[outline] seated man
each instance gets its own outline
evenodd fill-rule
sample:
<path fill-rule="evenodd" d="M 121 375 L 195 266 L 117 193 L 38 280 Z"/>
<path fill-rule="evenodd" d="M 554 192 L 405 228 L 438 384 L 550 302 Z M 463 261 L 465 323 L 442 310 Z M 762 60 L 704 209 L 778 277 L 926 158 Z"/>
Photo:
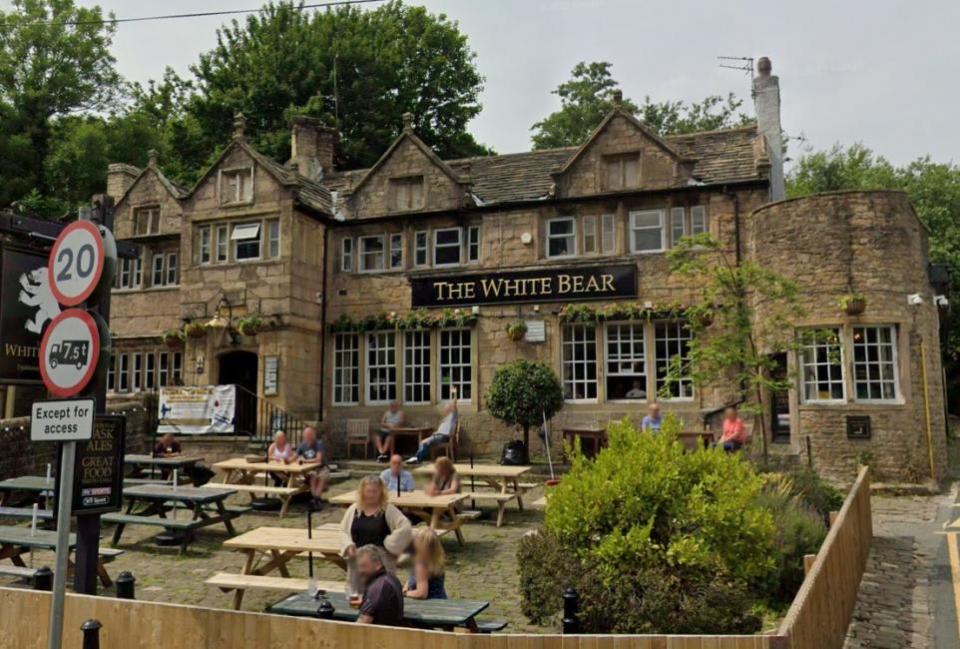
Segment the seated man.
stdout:
<path fill-rule="evenodd" d="M 380 478 L 386 486 L 390 494 L 413 491 L 415 487 L 414 479 L 411 473 L 403 469 L 403 461 L 400 455 L 394 454 L 390 459 L 390 467 L 386 469 L 380 474 Z"/>
<path fill-rule="evenodd" d="M 747 442 L 748 437 L 743 420 L 739 417 L 737 409 L 734 405 L 725 409 L 724 414 L 723 426 L 721 438 L 718 444 L 728 453 L 737 451 Z"/>
<path fill-rule="evenodd" d="M 166 433 L 161 438 L 156 445 L 153 452 L 154 458 L 164 458 L 175 457 L 181 455 L 182 451 L 181 445 L 176 441 L 175 436 L 171 433 Z"/>
<path fill-rule="evenodd" d="M 641 430 L 644 432 L 648 432 L 659 433 L 661 429 L 662 419 L 660 408 L 657 403 L 651 403 L 648 408 L 648 414 L 642 419 L 641 426 Z"/>
<path fill-rule="evenodd" d="M 451 401 L 447 403 L 443 410 L 444 416 L 434 434 L 422 441 L 415 456 L 408 459 L 408 464 L 418 464 L 428 458 L 430 447 L 439 444 L 449 441 L 456 429 L 458 417 L 456 392 L 456 388 L 451 388 Z"/>
<path fill-rule="evenodd" d="M 394 450 L 395 442 L 393 435 L 393 429 L 404 426 L 405 420 L 405 416 L 402 410 L 400 410 L 398 402 L 394 400 L 390 402 L 388 409 L 383 415 L 380 422 L 379 434 L 374 440 L 378 453 L 378 462 L 386 462 Z"/>
<path fill-rule="evenodd" d="M 402 585 L 396 576 L 386 571 L 378 547 L 371 545 L 365 545 L 356 550 L 356 570 L 366 585 L 360 605 L 357 623 L 391 626 L 403 626 L 404 599 Z"/>
<path fill-rule="evenodd" d="M 642 399 L 646 398 L 646 393 L 642 386 L 640 381 L 633 381 L 631 388 L 625 395 L 625 398 L 632 399 Z"/>
<path fill-rule="evenodd" d="M 297 449 L 296 453 L 300 464 L 305 465 L 316 465 L 315 469 L 307 474 L 312 498 L 312 506 L 316 509 L 322 508 L 322 497 L 329 479 L 330 471 L 326 461 L 325 445 L 317 437 L 317 430 L 311 426 L 307 426 L 303 432 L 303 441 Z"/>

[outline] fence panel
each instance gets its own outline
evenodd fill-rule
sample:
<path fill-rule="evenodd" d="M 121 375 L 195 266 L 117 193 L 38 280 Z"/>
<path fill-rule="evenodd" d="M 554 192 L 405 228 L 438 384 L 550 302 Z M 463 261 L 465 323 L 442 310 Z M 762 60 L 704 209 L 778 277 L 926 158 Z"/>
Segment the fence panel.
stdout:
<path fill-rule="evenodd" d="M 868 468 L 863 466 L 851 491 L 847 497 L 788 612 L 780 628 L 780 634 L 789 638 L 791 649 L 841 649 L 856 602 L 861 579 L 866 566 L 872 539 L 872 516 L 870 500 L 870 477 Z"/>

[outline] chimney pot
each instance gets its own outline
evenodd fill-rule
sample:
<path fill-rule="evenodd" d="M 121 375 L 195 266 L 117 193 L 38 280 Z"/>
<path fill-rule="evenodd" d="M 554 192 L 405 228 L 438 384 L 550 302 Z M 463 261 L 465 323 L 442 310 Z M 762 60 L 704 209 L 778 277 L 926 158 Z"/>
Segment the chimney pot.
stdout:
<path fill-rule="evenodd" d="M 615 89 L 612 95 L 613 99 L 613 103 L 616 108 L 621 108 L 623 103 L 623 94 L 621 89 Z"/>
<path fill-rule="evenodd" d="M 152 168 L 156 168 L 158 161 L 158 153 L 156 149 L 150 149 L 148 152 L 148 166 Z"/>
<path fill-rule="evenodd" d="M 403 130 L 408 133 L 413 132 L 413 114 L 410 112 L 405 112 L 402 117 L 403 121 Z"/>
<path fill-rule="evenodd" d="M 757 70 L 758 76 L 765 77 L 769 77 L 772 71 L 772 65 L 771 61 L 768 57 L 764 56 L 758 60 L 757 65 Z"/>
<path fill-rule="evenodd" d="M 324 173 L 334 169 L 336 152 L 339 139 L 339 133 L 336 129 L 325 126 L 320 119 L 306 116 L 299 116 L 291 119 L 291 158 L 287 165 L 311 180 L 318 180 L 323 177 Z"/>
<path fill-rule="evenodd" d="M 769 57 L 761 57 L 757 64 L 757 76 L 753 78 L 752 90 L 757 118 L 757 131 L 765 140 L 770 166 L 769 175 L 771 200 L 776 201 L 785 199 L 785 186 L 781 118 L 779 77 L 771 74 L 772 66 Z"/>
<path fill-rule="evenodd" d="M 233 126 L 233 138 L 239 140 L 245 138 L 246 119 L 242 112 L 237 112 L 234 117 Z"/>

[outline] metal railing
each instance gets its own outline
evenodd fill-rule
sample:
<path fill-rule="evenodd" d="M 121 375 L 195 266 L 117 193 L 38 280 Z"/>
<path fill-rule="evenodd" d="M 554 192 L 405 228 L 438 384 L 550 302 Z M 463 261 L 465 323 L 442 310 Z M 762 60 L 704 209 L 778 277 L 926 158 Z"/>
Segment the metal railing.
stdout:
<path fill-rule="evenodd" d="M 274 434 L 282 430 L 286 435 L 289 442 L 295 446 L 300 443 L 305 421 L 286 410 L 270 403 L 247 388 L 236 385 L 235 434 L 249 435 L 253 441 L 269 444 Z"/>

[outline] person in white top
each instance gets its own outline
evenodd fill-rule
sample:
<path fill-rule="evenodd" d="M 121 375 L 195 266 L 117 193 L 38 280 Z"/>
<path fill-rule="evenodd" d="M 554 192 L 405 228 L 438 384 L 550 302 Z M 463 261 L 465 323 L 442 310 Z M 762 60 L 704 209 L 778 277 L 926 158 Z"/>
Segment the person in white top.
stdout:
<path fill-rule="evenodd" d="M 403 426 L 405 422 L 405 416 L 402 410 L 400 410 L 398 402 L 394 400 L 389 403 L 388 410 L 384 412 L 380 422 L 379 434 L 374 440 L 378 453 L 378 461 L 382 463 L 387 461 L 394 451 L 395 445 L 393 430 Z"/>
<path fill-rule="evenodd" d="M 456 430 L 458 419 L 456 388 L 451 388 L 451 401 L 446 404 L 443 410 L 444 416 L 433 435 L 423 440 L 420 445 L 416 454 L 407 460 L 408 464 L 419 464 L 429 456 L 429 450 L 431 446 L 449 441 Z"/>
<path fill-rule="evenodd" d="M 290 464 L 296 460 L 296 453 L 292 446 L 288 443 L 284 432 L 279 430 L 275 433 L 273 442 L 268 449 L 268 463 Z M 287 480 L 287 476 L 279 473 L 270 473 L 276 486 L 283 486 Z"/>

